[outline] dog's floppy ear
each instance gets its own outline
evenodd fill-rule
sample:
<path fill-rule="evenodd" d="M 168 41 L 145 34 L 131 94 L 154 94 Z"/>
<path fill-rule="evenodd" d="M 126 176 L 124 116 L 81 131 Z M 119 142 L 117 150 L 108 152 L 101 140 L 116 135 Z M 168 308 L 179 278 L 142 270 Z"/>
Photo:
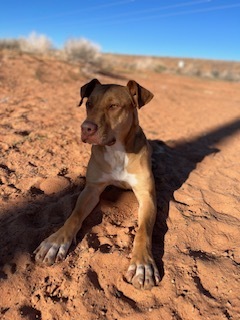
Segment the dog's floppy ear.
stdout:
<path fill-rule="evenodd" d="M 149 91 L 141 86 L 135 81 L 134 80 L 130 80 L 127 84 L 127 86 L 135 104 L 139 109 L 143 106 L 149 102 L 150 102 L 154 95 Z"/>
<path fill-rule="evenodd" d="M 91 80 L 91 81 L 80 88 L 80 93 L 81 99 L 78 106 L 81 106 L 83 102 L 83 100 L 85 97 L 89 97 L 92 92 L 94 88 L 97 84 L 101 84 L 98 79 L 95 79 Z"/>

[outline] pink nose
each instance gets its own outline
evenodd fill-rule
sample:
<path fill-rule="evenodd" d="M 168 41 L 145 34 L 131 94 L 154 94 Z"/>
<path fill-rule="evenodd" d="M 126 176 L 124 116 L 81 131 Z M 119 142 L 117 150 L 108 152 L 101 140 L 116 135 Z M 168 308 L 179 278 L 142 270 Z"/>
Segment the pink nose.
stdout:
<path fill-rule="evenodd" d="M 92 135 L 97 131 L 98 127 L 96 124 L 90 121 L 84 121 L 81 126 L 82 134 L 85 136 L 90 136 Z"/>

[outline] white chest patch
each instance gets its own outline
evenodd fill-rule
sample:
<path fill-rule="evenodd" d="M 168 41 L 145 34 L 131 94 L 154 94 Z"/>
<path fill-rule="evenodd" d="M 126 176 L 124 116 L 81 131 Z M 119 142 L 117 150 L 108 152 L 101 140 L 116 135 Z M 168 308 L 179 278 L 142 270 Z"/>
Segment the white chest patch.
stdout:
<path fill-rule="evenodd" d="M 127 172 L 128 158 L 128 157 L 122 144 L 118 143 L 116 143 L 116 144 L 110 147 L 106 146 L 107 152 L 104 153 L 104 157 L 105 161 L 109 164 L 111 168 L 111 172 L 109 173 L 103 173 L 102 177 L 101 178 L 102 181 L 117 182 L 117 181 L 126 183 L 130 186 L 133 187 L 137 182 L 136 176 Z"/>

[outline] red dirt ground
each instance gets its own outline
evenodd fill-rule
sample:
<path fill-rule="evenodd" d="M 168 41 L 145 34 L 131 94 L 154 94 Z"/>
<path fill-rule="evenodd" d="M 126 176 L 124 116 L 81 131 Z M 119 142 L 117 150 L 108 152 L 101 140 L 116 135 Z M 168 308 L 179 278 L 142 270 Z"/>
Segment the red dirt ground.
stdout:
<path fill-rule="evenodd" d="M 72 246 L 66 260 L 51 267 L 40 266 L 35 263 L 32 253 L 44 238 L 62 225 L 74 206 L 77 196 L 84 186 L 84 177 L 91 147 L 80 142 L 80 125 L 85 116 L 84 107 L 75 108 L 79 101 L 79 87 L 90 79 L 83 75 L 80 66 L 51 58 L 43 58 L 27 54 L 1 53 L 0 58 L 0 228 L 0 318 L 7 320 L 19 319 L 68 320 L 122 319 L 141 320 L 153 319 L 174 320 L 213 320 L 240 319 L 240 248 L 239 244 L 240 234 L 240 84 L 174 75 L 145 72 L 123 73 L 119 78 L 97 76 L 104 83 L 115 83 L 126 84 L 129 79 L 134 79 L 154 93 L 155 97 L 148 105 L 140 110 L 140 122 L 153 147 L 153 170 L 156 182 L 158 205 L 158 214 L 153 237 L 153 252 L 162 277 L 161 284 L 150 291 L 138 291 L 125 281 L 124 274 L 129 264 L 132 242 L 137 226 L 137 202 L 132 192 L 110 189 L 105 192 L 100 203 L 86 221 L 78 236 L 76 246 Z"/>

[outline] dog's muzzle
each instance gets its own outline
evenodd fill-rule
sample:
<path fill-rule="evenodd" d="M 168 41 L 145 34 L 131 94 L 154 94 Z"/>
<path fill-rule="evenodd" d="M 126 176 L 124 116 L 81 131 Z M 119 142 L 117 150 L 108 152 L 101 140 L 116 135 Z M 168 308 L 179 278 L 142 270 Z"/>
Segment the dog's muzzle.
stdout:
<path fill-rule="evenodd" d="M 116 139 L 114 136 L 110 136 L 106 139 L 101 139 L 101 137 L 99 135 L 98 129 L 98 125 L 90 121 L 86 120 L 82 123 L 81 128 L 81 138 L 84 143 L 94 144 L 95 145 L 100 145 L 105 146 L 103 145 L 111 146 L 116 143 Z"/>
<path fill-rule="evenodd" d="M 94 135 L 97 131 L 98 130 L 98 126 L 94 123 L 86 120 L 86 121 L 83 122 L 81 126 L 81 138 L 83 142 L 87 142 L 88 139 Z"/>

